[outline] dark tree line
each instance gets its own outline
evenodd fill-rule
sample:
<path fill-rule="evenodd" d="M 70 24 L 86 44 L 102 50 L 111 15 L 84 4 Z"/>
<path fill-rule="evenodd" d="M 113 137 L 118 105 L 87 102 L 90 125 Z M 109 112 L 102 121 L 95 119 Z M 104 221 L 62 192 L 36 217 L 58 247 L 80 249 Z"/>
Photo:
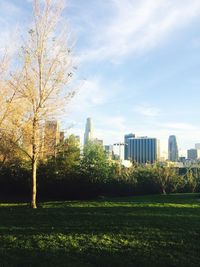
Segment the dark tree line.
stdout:
<path fill-rule="evenodd" d="M 134 165 L 130 168 L 122 167 L 119 162 L 109 160 L 101 145 L 90 143 L 85 147 L 82 153 L 81 152 L 75 136 L 71 135 L 63 144 L 58 147 L 58 152 L 56 157 L 50 157 L 47 159 L 39 162 L 37 171 L 38 179 L 37 184 L 39 200 L 46 199 L 87 199 L 102 196 L 127 196 L 139 194 L 163 194 L 179 192 L 199 192 L 200 186 L 200 168 L 190 168 L 180 169 L 171 167 L 163 166 L 158 163 L 151 165 Z M 19 155 L 15 155 L 13 159 L 11 158 L 1 165 L 0 180 L 0 194 L 2 199 L 16 198 L 29 199 L 31 192 L 31 167 L 29 162 L 25 160 Z"/>

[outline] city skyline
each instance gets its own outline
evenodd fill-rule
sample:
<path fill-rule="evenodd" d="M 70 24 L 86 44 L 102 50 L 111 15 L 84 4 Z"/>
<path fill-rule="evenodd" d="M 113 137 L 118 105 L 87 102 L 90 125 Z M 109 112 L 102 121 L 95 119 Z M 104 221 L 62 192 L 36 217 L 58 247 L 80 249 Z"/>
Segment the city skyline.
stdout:
<path fill-rule="evenodd" d="M 177 162 L 181 158 L 188 158 L 188 151 L 191 150 L 196 150 L 200 151 L 200 143 L 195 143 L 194 145 L 193 143 L 191 147 L 188 146 L 187 151 L 186 149 L 185 154 L 180 154 L 181 148 L 180 150 L 177 141 L 177 136 L 173 135 L 168 136 L 167 145 L 168 143 L 168 151 L 164 156 L 161 152 L 162 148 L 160 145 L 160 140 L 158 137 L 154 136 L 148 136 L 147 132 L 142 135 L 138 135 L 137 133 L 124 133 L 120 140 L 114 141 L 114 139 L 110 139 L 110 143 L 106 143 L 104 139 L 99 139 L 99 136 L 96 135 L 95 127 L 93 127 L 93 120 L 91 117 L 87 118 L 86 119 L 85 128 L 82 132 L 84 133 L 77 136 L 77 132 L 74 131 L 74 128 L 68 129 L 63 131 L 63 128 L 61 132 L 62 136 L 62 139 L 69 137 L 72 134 L 77 137 L 78 137 L 80 145 L 83 147 L 87 144 L 88 141 L 90 141 L 97 144 L 97 143 L 105 146 L 106 147 L 115 146 L 113 145 L 123 144 L 124 146 L 124 151 L 122 154 L 124 155 L 124 159 L 127 160 L 128 158 L 128 153 L 129 153 L 127 149 L 126 144 L 128 144 L 128 139 L 132 138 L 137 139 L 142 139 L 146 138 L 151 139 L 156 139 L 159 143 L 159 158 L 163 160 L 168 160 L 173 162 Z M 52 122 L 56 122 L 53 119 Z"/>
<path fill-rule="evenodd" d="M 179 149 L 179 146 L 177 140 L 177 136 L 173 135 L 169 135 L 166 141 L 167 142 L 168 150 L 164 156 L 161 152 L 159 157 L 164 158 L 175 162 L 178 161 L 179 157 L 187 157 L 188 151 L 188 150 L 193 149 L 198 149 L 198 151 L 200 147 L 200 143 L 192 144 L 192 146 L 187 146 L 185 153 L 180 153 L 181 149 Z M 111 141 L 110 143 L 106 143 L 102 138 L 102 140 L 105 146 L 113 145 L 115 144 L 122 143 L 125 145 L 124 152 L 124 158 L 127 159 L 127 155 L 128 151 L 126 151 L 126 142 L 127 144 L 129 138 L 136 138 L 134 139 L 147 137 L 151 139 L 157 139 L 160 144 L 160 139 L 156 136 L 148 136 L 147 131 L 144 135 L 140 135 L 136 133 L 132 133 L 126 134 L 128 133 L 123 133 L 123 134 L 117 142 L 110 139 Z M 93 118 L 89 117 L 90 118 L 86 118 L 85 130 L 84 133 L 79 135 L 82 140 L 82 145 L 86 144 L 85 140 L 86 132 L 87 134 L 88 125 L 92 125 L 92 138 L 88 139 L 94 140 L 98 140 L 99 136 L 96 135 L 97 132 L 93 126 Z M 73 127 L 70 132 L 68 129 L 68 136 L 71 132 L 71 134 L 75 134 Z M 160 151 L 162 151 L 162 148 L 159 143 Z M 172 146 L 170 149 L 170 144 L 172 141 Z M 170 156 L 171 152 L 173 155 Z M 169 140 L 172 138 L 174 140 Z M 171 148 L 173 150 L 170 152 Z"/>
<path fill-rule="evenodd" d="M 78 66 L 77 77 L 79 90 L 70 105 L 62 124 L 65 129 L 73 124 L 71 131 L 83 137 L 85 118 L 92 117 L 95 122 L 94 134 L 105 141 L 105 144 L 122 141 L 125 133 L 133 132 L 140 136 L 146 135 L 155 137 L 161 140 L 161 155 L 167 157 L 168 149 L 168 135 L 176 135 L 179 148 L 179 155 L 186 155 L 187 150 L 193 147 L 195 143 L 200 143 L 200 128 L 198 124 L 200 113 L 198 105 L 200 79 L 198 71 L 200 62 L 200 32 L 199 28 L 200 16 L 200 1 L 196 0 L 192 1 L 168 0 L 159 1 L 111 0 L 89 0 L 85 2 L 78 0 L 68 0 L 66 10 L 63 16 L 63 23 L 69 25 L 72 35 L 72 42 L 76 41 L 74 55 Z M 0 52 L 7 45 L 9 51 L 15 52 L 20 45 L 20 40 L 16 39 L 15 33 L 20 27 L 23 35 L 25 22 L 30 20 L 31 0 L 1 0 L 0 5 L 1 28 L 0 35 L 1 41 Z"/>
<path fill-rule="evenodd" d="M 162 147 L 160 144 L 160 157 L 162 158 L 169 159 L 169 141 L 170 137 L 176 138 L 175 139 L 175 141 L 173 140 L 175 147 L 172 148 L 176 150 L 171 153 L 177 153 L 177 155 L 172 157 L 178 158 L 181 157 L 187 157 L 188 150 L 191 149 L 195 149 L 196 147 L 200 147 L 200 143 L 193 143 L 192 146 L 186 145 L 187 149 L 183 152 L 183 150 L 179 147 L 179 143 L 177 142 L 177 138 L 178 140 L 180 139 L 176 137 L 178 136 L 172 135 L 170 134 L 165 141 L 166 141 L 168 150 L 163 154 L 162 151 Z M 110 137 L 109 137 L 105 140 L 111 140 L 108 144 L 103 138 L 102 140 L 106 146 L 112 145 L 116 143 L 126 143 L 127 141 L 126 139 L 131 137 L 131 138 L 135 137 L 136 139 L 146 137 L 159 140 L 160 143 L 160 139 L 156 136 L 150 136 L 148 135 L 148 131 L 147 131 L 141 135 L 136 133 L 121 133 L 124 135 L 117 140 L 115 140 Z M 90 124 L 92 125 L 92 139 L 94 140 L 99 138 L 98 134 L 97 136 L 98 131 L 93 127 L 94 123 L 93 122 L 93 118 L 90 117 L 86 119 L 85 130 L 82 130 L 79 134 L 80 138 L 82 141 L 82 145 L 86 144 L 85 143 L 85 136 L 88 123 L 88 119 Z M 78 133 L 74 131 L 74 128 L 70 128 L 72 129 L 68 129 L 67 134 L 72 134 L 76 135 Z M 123 158 L 127 159 L 127 155 Z M 125 154 L 123 155 L 125 155 L 129 152 L 125 152 Z M 173 159 L 172 161 L 178 161 L 174 159 Z"/>

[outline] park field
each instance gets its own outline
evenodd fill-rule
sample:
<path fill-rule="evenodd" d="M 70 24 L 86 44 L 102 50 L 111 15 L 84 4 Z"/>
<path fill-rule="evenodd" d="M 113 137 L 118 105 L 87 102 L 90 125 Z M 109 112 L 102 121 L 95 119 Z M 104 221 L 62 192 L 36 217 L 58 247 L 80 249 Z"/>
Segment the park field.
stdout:
<path fill-rule="evenodd" d="M 0 203 L 0 267 L 9 267 L 14 266 L 19 267 L 40 266 L 93 267 L 133 267 L 138 266 L 143 267 L 150 266 L 154 267 L 189 266 L 200 266 L 200 194 L 176 194 L 163 196 L 159 195 L 151 196 L 142 196 L 123 198 L 102 199 L 94 201 L 65 201 L 40 203 L 38 209 L 32 211 L 27 203 Z"/>

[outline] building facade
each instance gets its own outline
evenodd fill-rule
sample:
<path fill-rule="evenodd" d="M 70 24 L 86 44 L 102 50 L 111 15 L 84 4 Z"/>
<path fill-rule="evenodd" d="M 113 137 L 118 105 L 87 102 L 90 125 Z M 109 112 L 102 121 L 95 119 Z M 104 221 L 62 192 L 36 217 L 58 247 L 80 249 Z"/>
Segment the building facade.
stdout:
<path fill-rule="evenodd" d="M 196 149 L 192 149 L 194 148 L 187 150 L 187 158 L 190 160 L 198 160 L 196 159 L 200 158 L 200 150 Z"/>
<path fill-rule="evenodd" d="M 44 139 L 44 155 L 45 157 L 52 156 L 56 156 L 57 150 L 57 146 L 60 142 L 63 137 L 64 134 L 60 134 L 60 127 L 58 121 L 54 120 L 56 121 L 47 121 L 45 122 Z"/>
<path fill-rule="evenodd" d="M 200 150 L 200 143 L 196 143 L 195 145 L 195 149 L 196 149 Z"/>
<path fill-rule="evenodd" d="M 98 145 L 103 146 L 103 140 L 96 138 L 92 140 L 93 143 Z"/>
<path fill-rule="evenodd" d="M 160 147 L 159 140 L 155 138 L 142 137 L 136 138 L 129 138 L 128 141 L 128 158 L 132 161 L 140 164 L 151 163 L 151 164 L 160 159 Z"/>
<path fill-rule="evenodd" d="M 129 155 L 129 151 L 130 147 L 128 145 L 128 140 L 131 138 L 135 138 L 135 134 L 131 133 L 124 136 L 124 158 L 125 160 L 129 160 L 129 156 L 127 155 Z"/>
<path fill-rule="evenodd" d="M 113 156 L 113 146 L 111 145 L 105 145 L 104 148 L 105 153 L 107 154 L 109 160 L 110 159 L 111 160 Z"/>
<path fill-rule="evenodd" d="M 118 142 L 120 143 L 117 143 L 113 144 L 113 156 L 115 160 L 118 160 L 123 161 L 124 159 L 124 147 L 125 147 L 124 143 Z"/>
<path fill-rule="evenodd" d="M 175 135 L 171 135 L 170 137 L 169 135 L 168 144 L 168 160 L 173 162 L 177 162 L 179 159 L 178 151 L 178 147 L 176 137 Z"/>

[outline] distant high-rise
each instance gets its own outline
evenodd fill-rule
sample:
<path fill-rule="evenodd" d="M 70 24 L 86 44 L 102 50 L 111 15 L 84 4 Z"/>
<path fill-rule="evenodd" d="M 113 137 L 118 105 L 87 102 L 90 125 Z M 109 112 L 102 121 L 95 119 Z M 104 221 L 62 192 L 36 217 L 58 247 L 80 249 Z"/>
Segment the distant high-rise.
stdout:
<path fill-rule="evenodd" d="M 61 138 L 63 134 L 60 134 L 60 129 L 58 121 L 54 120 L 56 121 L 47 121 L 45 122 L 44 143 L 44 152 L 45 156 L 56 156 L 57 150 L 57 146 L 61 140 Z"/>
<path fill-rule="evenodd" d="M 104 147 L 104 151 L 105 151 L 109 159 L 112 159 L 113 153 L 113 146 L 111 145 L 105 145 Z"/>
<path fill-rule="evenodd" d="M 122 161 L 124 160 L 124 143 L 118 142 L 120 143 L 117 143 L 113 144 L 113 155 L 115 159 L 118 159 Z"/>
<path fill-rule="evenodd" d="M 170 137 L 169 135 L 168 144 L 168 160 L 173 162 L 177 162 L 179 157 L 178 154 L 178 147 L 176 137 L 175 135 L 171 135 Z"/>
<path fill-rule="evenodd" d="M 139 137 L 135 138 L 129 138 L 128 141 L 128 148 L 129 146 L 128 154 L 128 158 L 133 161 L 139 163 L 143 164 L 148 163 L 153 163 L 159 159 L 160 157 L 160 147 L 159 140 L 155 138 L 142 137 Z"/>
<path fill-rule="evenodd" d="M 125 160 L 129 160 L 128 155 L 129 155 L 129 151 L 130 147 L 128 145 L 128 140 L 131 138 L 135 138 L 135 134 L 131 133 L 124 136 L 124 158 Z"/>
<path fill-rule="evenodd" d="M 96 138 L 91 141 L 95 144 L 97 144 L 103 146 L 103 140 Z"/>
<path fill-rule="evenodd" d="M 191 160 L 198 160 L 196 159 L 200 158 L 200 150 L 196 149 L 192 149 L 194 148 L 187 150 L 187 158 Z"/>
<path fill-rule="evenodd" d="M 92 122 L 91 118 L 87 118 L 85 130 L 84 139 L 84 145 L 85 145 L 89 142 L 87 141 L 92 141 L 93 139 L 93 131 Z"/>
<path fill-rule="evenodd" d="M 195 149 L 196 149 L 200 150 L 200 143 L 196 143 L 195 145 Z"/>

